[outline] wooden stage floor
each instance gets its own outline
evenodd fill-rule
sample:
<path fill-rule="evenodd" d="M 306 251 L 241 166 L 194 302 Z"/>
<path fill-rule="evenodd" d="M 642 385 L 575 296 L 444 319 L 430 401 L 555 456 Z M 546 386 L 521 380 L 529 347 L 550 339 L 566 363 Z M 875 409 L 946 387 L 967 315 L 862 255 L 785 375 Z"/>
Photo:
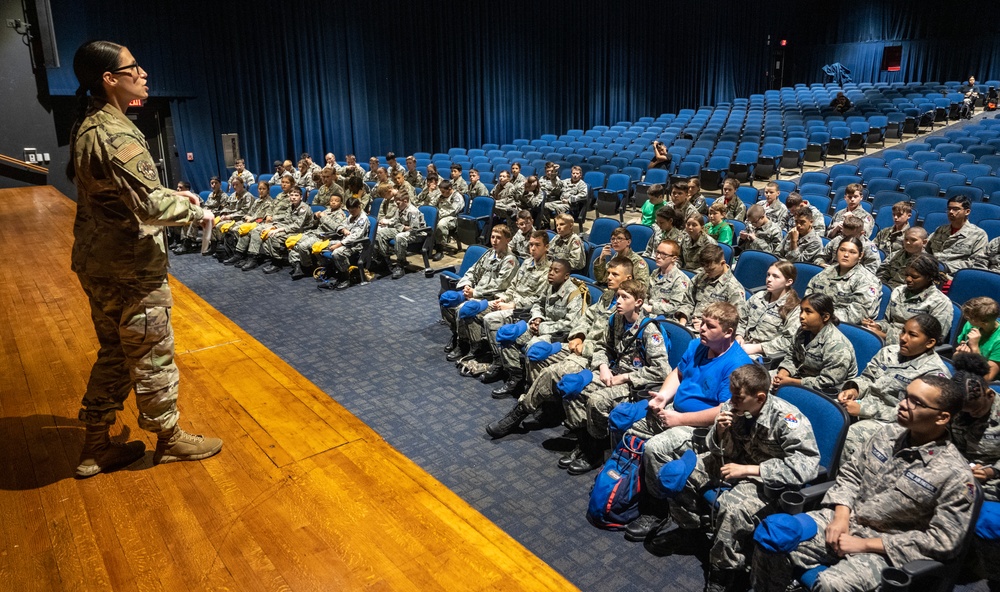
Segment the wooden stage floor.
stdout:
<path fill-rule="evenodd" d="M 408 459 L 384 442 L 376 433 L 183 285 L 172 280 L 177 361 L 181 371 L 180 420 L 189 431 L 220 436 L 226 441 L 221 454 L 209 460 L 152 467 L 150 455 L 127 469 L 81 481 L 72 478 L 84 435 L 76 415 L 97 346 L 85 297 L 68 264 L 75 204 L 51 187 L 0 190 L 0 529 L 0 588 L 7 590 L 271 590 L 294 591 L 411 590 L 570 590 L 574 586 Z M 131 398 L 112 433 L 125 429 L 152 449 L 154 438 L 136 427 L 136 411 Z"/>

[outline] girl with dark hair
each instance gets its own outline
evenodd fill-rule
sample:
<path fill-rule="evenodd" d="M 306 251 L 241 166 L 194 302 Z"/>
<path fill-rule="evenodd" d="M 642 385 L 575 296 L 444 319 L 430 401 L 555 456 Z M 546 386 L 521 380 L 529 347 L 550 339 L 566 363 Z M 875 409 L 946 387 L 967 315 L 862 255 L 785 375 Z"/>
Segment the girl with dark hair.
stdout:
<path fill-rule="evenodd" d="M 897 406 L 906 393 L 906 386 L 919 376 L 929 373 L 947 377 L 950 373 L 933 347 L 940 344 L 943 337 L 942 326 L 936 318 L 926 313 L 919 313 L 904 322 L 896 342 L 881 349 L 872 359 L 857 378 L 846 382 L 843 389 L 838 395 L 838 400 L 850 416 L 859 420 L 850 426 L 844 451 L 844 459 L 848 458 L 884 425 L 896 422 Z"/>
<path fill-rule="evenodd" d="M 773 357 L 787 350 L 800 324 L 798 307 L 800 298 L 792 286 L 797 276 L 797 270 L 791 262 L 780 260 L 770 266 L 766 273 L 765 290 L 756 292 L 746 303 L 741 312 L 741 321 L 737 330 L 737 337 L 747 354 L 752 356 L 759 355 Z"/>
<path fill-rule="evenodd" d="M 897 343 L 905 322 L 917 314 L 926 313 L 936 318 L 941 324 L 943 339 L 947 339 L 952 327 L 954 311 L 951 300 L 936 287 L 945 280 L 936 259 L 927 254 L 920 254 L 910 262 L 905 271 L 905 283 L 892 290 L 884 320 L 863 319 L 862 325 L 882 337 L 887 345 Z"/>
<path fill-rule="evenodd" d="M 859 325 L 864 319 L 874 319 L 878 315 L 881 298 L 881 283 L 873 273 L 860 264 L 865 245 L 861 238 L 851 237 L 843 239 L 837 249 L 836 262 L 812 278 L 806 290 L 806 294 L 824 294 L 833 300 L 836 315 L 840 321 Z"/>
<path fill-rule="evenodd" d="M 74 58 L 74 71 L 81 85 L 76 94 L 82 108 L 70 136 L 72 156 L 67 175 L 76 182 L 78 201 L 71 263 L 89 300 L 100 346 L 78 417 L 87 425 L 84 446 L 76 473 L 81 478 L 130 464 L 144 455 L 145 445 L 139 441 L 122 444 L 110 442 L 109 431 L 130 392 L 135 389 L 139 427 L 158 434 L 153 463 L 205 459 L 221 450 L 222 440 L 190 435 L 177 425 L 178 370 L 173 360 L 173 337 L 170 316 L 172 299 L 167 279 L 167 256 L 163 226 L 182 226 L 210 222 L 215 215 L 201 207 L 199 197 L 189 192 L 177 192 L 162 186 L 143 135 L 123 113 L 131 100 L 148 98 L 147 75 L 127 48 L 107 41 L 92 41 L 79 48 Z"/>
<path fill-rule="evenodd" d="M 776 388 L 787 385 L 797 385 L 832 393 L 838 392 L 845 381 L 857 375 L 856 353 L 852 345 L 837 327 L 838 322 L 831 297 L 821 294 L 811 294 L 800 302 L 800 326 L 774 377 L 772 384 Z"/>

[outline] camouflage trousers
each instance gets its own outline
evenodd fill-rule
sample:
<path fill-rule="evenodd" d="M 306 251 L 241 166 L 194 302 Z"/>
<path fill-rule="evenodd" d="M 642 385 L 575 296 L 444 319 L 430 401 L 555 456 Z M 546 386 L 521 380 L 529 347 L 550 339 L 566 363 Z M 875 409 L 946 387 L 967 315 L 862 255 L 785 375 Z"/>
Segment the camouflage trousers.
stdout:
<path fill-rule="evenodd" d="M 174 361 L 174 342 L 170 318 L 172 297 L 166 278 L 142 279 L 95 278 L 79 275 L 79 280 L 89 300 L 92 318 L 100 346 L 88 383 L 79 414 L 79 420 L 92 425 L 113 424 L 129 393 L 134 389 L 139 413 L 138 424 L 144 430 L 156 432 L 172 428 L 178 420 L 177 402 L 179 373 Z"/>
<path fill-rule="evenodd" d="M 643 450 L 643 464 L 646 477 L 647 491 L 654 497 L 661 499 L 667 497 L 667 493 L 662 488 L 657 477 L 663 465 L 680 457 L 686 450 L 695 448 L 692 439 L 694 428 L 687 426 L 678 426 L 671 428 L 665 428 L 656 416 L 649 412 L 646 417 L 638 421 L 626 432 L 627 436 L 637 436 L 647 440 Z M 688 524 L 677 522 L 685 527 L 696 528 L 699 524 Z M 667 409 L 673 409 L 671 404 Z M 695 452 L 704 452 L 702 449 Z"/>
<path fill-rule="evenodd" d="M 306 233 L 296 243 L 293 248 L 288 251 L 288 262 L 292 265 L 305 261 L 306 266 L 312 266 L 312 246 L 322 239 L 317 235 Z"/>
<path fill-rule="evenodd" d="M 561 398 L 556 386 L 561 378 L 568 374 L 579 372 L 589 366 L 588 360 L 578 355 L 566 353 L 565 347 L 562 351 L 539 363 L 529 363 L 528 367 L 530 376 L 532 380 L 531 385 L 527 392 L 520 397 L 519 401 L 530 411 L 538 409 L 544 402 Z M 587 425 L 586 403 L 582 397 L 575 400 L 564 400 L 563 405 L 566 417 L 564 424 L 571 429 L 581 429 Z"/>
<path fill-rule="evenodd" d="M 825 540 L 825 529 L 834 518 L 834 510 L 828 508 L 807 513 L 817 522 L 817 533 L 812 539 L 802 542 L 797 549 L 788 554 L 769 553 L 758 550 L 754 555 L 753 564 L 754 590 L 764 592 L 784 592 L 795 571 L 808 570 L 823 564 L 830 567 L 820 573 L 812 592 L 859 592 L 876 590 L 881 582 L 881 572 L 888 564 L 885 557 L 874 553 L 859 553 L 840 558 L 833 554 L 827 547 Z M 852 523 L 849 530 L 851 535 L 869 538 L 879 537 L 881 533 Z"/>
<path fill-rule="evenodd" d="M 454 231 L 457 225 L 457 215 L 455 216 L 445 216 L 440 219 L 435 229 L 435 244 L 439 247 L 443 247 L 449 243 L 451 231 Z"/>
<path fill-rule="evenodd" d="M 261 223 L 248 233 L 241 236 L 238 233 L 238 225 L 234 226 L 234 230 L 237 230 L 238 240 L 236 250 L 241 253 L 253 255 L 257 255 L 261 253 L 264 240 L 262 236 L 263 231 L 276 227 L 271 223 Z"/>
<path fill-rule="evenodd" d="M 395 253 L 397 265 L 405 265 L 407 261 L 408 247 L 411 240 L 421 240 L 425 235 L 419 232 L 403 231 L 399 231 L 394 228 L 385 227 L 377 229 L 375 251 L 388 262 L 391 258 L 392 254 Z M 389 244 L 394 240 L 394 245 Z"/>
<path fill-rule="evenodd" d="M 594 439 L 605 440 L 609 438 L 608 418 L 610 413 L 618 404 L 631 401 L 632 387 L 628 384 L 621 384 L 613 386 L 606 386 L 601 382 L 595 370 L 593 381 L 582 390 L 581 397 L 572 403 L 584 401 L 588 432 Z"/>

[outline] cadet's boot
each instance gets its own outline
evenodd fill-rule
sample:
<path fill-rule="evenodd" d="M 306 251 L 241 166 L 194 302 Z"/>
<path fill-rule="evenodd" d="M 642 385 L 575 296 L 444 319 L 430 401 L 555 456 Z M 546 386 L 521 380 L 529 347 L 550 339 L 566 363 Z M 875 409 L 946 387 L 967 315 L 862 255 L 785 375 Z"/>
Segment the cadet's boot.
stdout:
<path fill-rule="evenodd" d="M 221 439 L 189 434 L 179 427 L 175 426 L 174 428 L 159 433 L 157 443 L 153 457 L 154 464 L 160 464 L 172 462 L 201 460 L 213 456 L 221 450 L 223 443 Z"/>
<path fill-rule="evenodd" d="M 396 280 L 403 278 L 405 274 L 403 267 L 399 265 L 396 265 L 391 268 L 391 279 Z"/>
<path fill-rule="evenodd" d="M 580 439 L 581 455 L 575 461 L 568 466 L 567 471 L 570 475 L 581 475 L 601 467 L 604 461 L 604 449 L 603 442 L 590 436 L 589 432 L 583 431 Z"/>
<path fill-rule="evenodd" d="M 351 285 L 350 279 L 349 272 L 343 271 L 338 270 L 336 277 L 338 280 L 335 286 L 335 290 L 343 290 L 349 288 Z"/>
<path fill-rule="evenodd" d="M 268 261 L 266 265 L 262 268 L 262 272 L 266 274 L 270 274 L 277 273 L 281 268 L 280 264 L 272 259 Z"/>
<path fill-rule="evenodd" d="M 491 423 L 486 426 L 486 431 L 492 438 L 497 439 L 507 436 L 531 413 L 522 402 L 518 402 L 514 408 L 498 421 Z"/>
<path fill-rule="evenodd" d="M 442 260 L 444 256 L 444 254 L 443 249 L 440 248 L 436 249 L 434 254 L 431 259 L 435 262 L 438 262 Z"/>
<path fill-rule="evenodd" d="M 254 256 L 248 256 L 246 262 L 240 267 L 244 271 L 250 271 L 260 266 L 263 261 L 263 256 L 259 255 Z"/>
<path fill-rule="evenodd" d="M 524 371 L 520 368 L 509 370 L 507 381 L 501 386 L 491 392 L 492 399 L 500 399 L 510 397 L 516 397 L 522 394 L 524 383 Z"/>
<path fill-rule="evenodd" d="M 495 359 L 490 365 L 484 374 L 479 377 L 480 381 L 485 384 L 491 384 L 501 379 L 503 372 L 503 368 L 500 362 Z"/>
<path fill-rule="evenodd" d="M 237 251 L 235 254 L 228 258 L 223 261 L 224 265 L 230 265 L 228 266 L 237 265 L 244 260 L 245 254 L 241 253 Z"/>
<path fill-rule="evenodd" d="M 450 353 L 455 350 L 458 345 L 458 337 L 456 333 L 452 333 L 449 344 L 445 346 L 443 351 L 446 353 Z"/>
<path fill-rule="evenodd" d="M 306 277 L 306 274 L 299 263 L 296 263 L 293 267 L 291 271 L 291 279 L 296 280 Z"/>
<path fill-rule="evenodd" d="M 216 241 L 211 241 L 206 251 L 202 251 L 202 256 L 211 256 L 215 254 L 217 247 Z"/>
<path fill-rule="evenodd" d="M 76 478 L 87 478 L 102 472 L 108 472 L 131 464 L 145 455 L 145 444 L 139 440 L 125 443 L 111 441 L 109 435 L 110 425 L 91 425 L 87 424 L 86 428 L 84 445 L 76 472 Z"/>
<path fill-rule="evenodd" d="M 577 428 L 570 431 L 576 436 L 576 444 L 572 450 L 560 458 L 557 464 L 559 468 L 565 470 L 582 455 L 582 448 L 581 443 L 585 436 L 586 428 Z"/>
<path fill-rule="evenodd" d="M 469 341 L 457 338 L 457 347 L 453 348 L 446 358 L 450 362 L 455 362 L 469 354 L 471 349 L 471 345 Z"/>
<path fill-rule="evenodd" d="M 670 520 L 669 507 L 666 501 L 654 498 L 646 492 L 642 492 L 639 497 L 638 506 L 640 516 L 626 527 L 624 537 L 627 541 L 642 542 L 652 533 L 657 531 Z"/>
<path fill-rule="evenodd" d="M 530 431 L 557 426 L 562 422 L 565 417 L 563 406 L 561 401 L 546 401 L 540 405 L 539 411 L 525 421 L 523 425 L 526 429 Z"/>

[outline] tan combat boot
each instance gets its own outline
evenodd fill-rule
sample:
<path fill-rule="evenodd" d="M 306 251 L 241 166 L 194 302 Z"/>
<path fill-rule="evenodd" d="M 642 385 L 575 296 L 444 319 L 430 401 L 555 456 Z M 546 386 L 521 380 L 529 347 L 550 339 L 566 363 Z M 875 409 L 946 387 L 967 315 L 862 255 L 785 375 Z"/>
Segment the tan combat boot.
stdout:
<path fill-rule="evenodd" d="M 169 430 L 159 433 L 156 447 L 153 457 L 154 464 L 159 464 L 171 462 L 201 460 L 213 456 L 221 450 L 223 443 L 221 439 L 189 434 L 179 427 L 175 427 Z"/>
<path fill-rule="evenodd" d="M 139 440 L 125 443 L 111 441 L 109 437 L 110 425 L 87 425 L 84 445 L 76 472 L 76 478 L 85 478 L 93 476 L 101 472 L 106 472 L 129 465 L 145 455 L 145 444 Z"/>

